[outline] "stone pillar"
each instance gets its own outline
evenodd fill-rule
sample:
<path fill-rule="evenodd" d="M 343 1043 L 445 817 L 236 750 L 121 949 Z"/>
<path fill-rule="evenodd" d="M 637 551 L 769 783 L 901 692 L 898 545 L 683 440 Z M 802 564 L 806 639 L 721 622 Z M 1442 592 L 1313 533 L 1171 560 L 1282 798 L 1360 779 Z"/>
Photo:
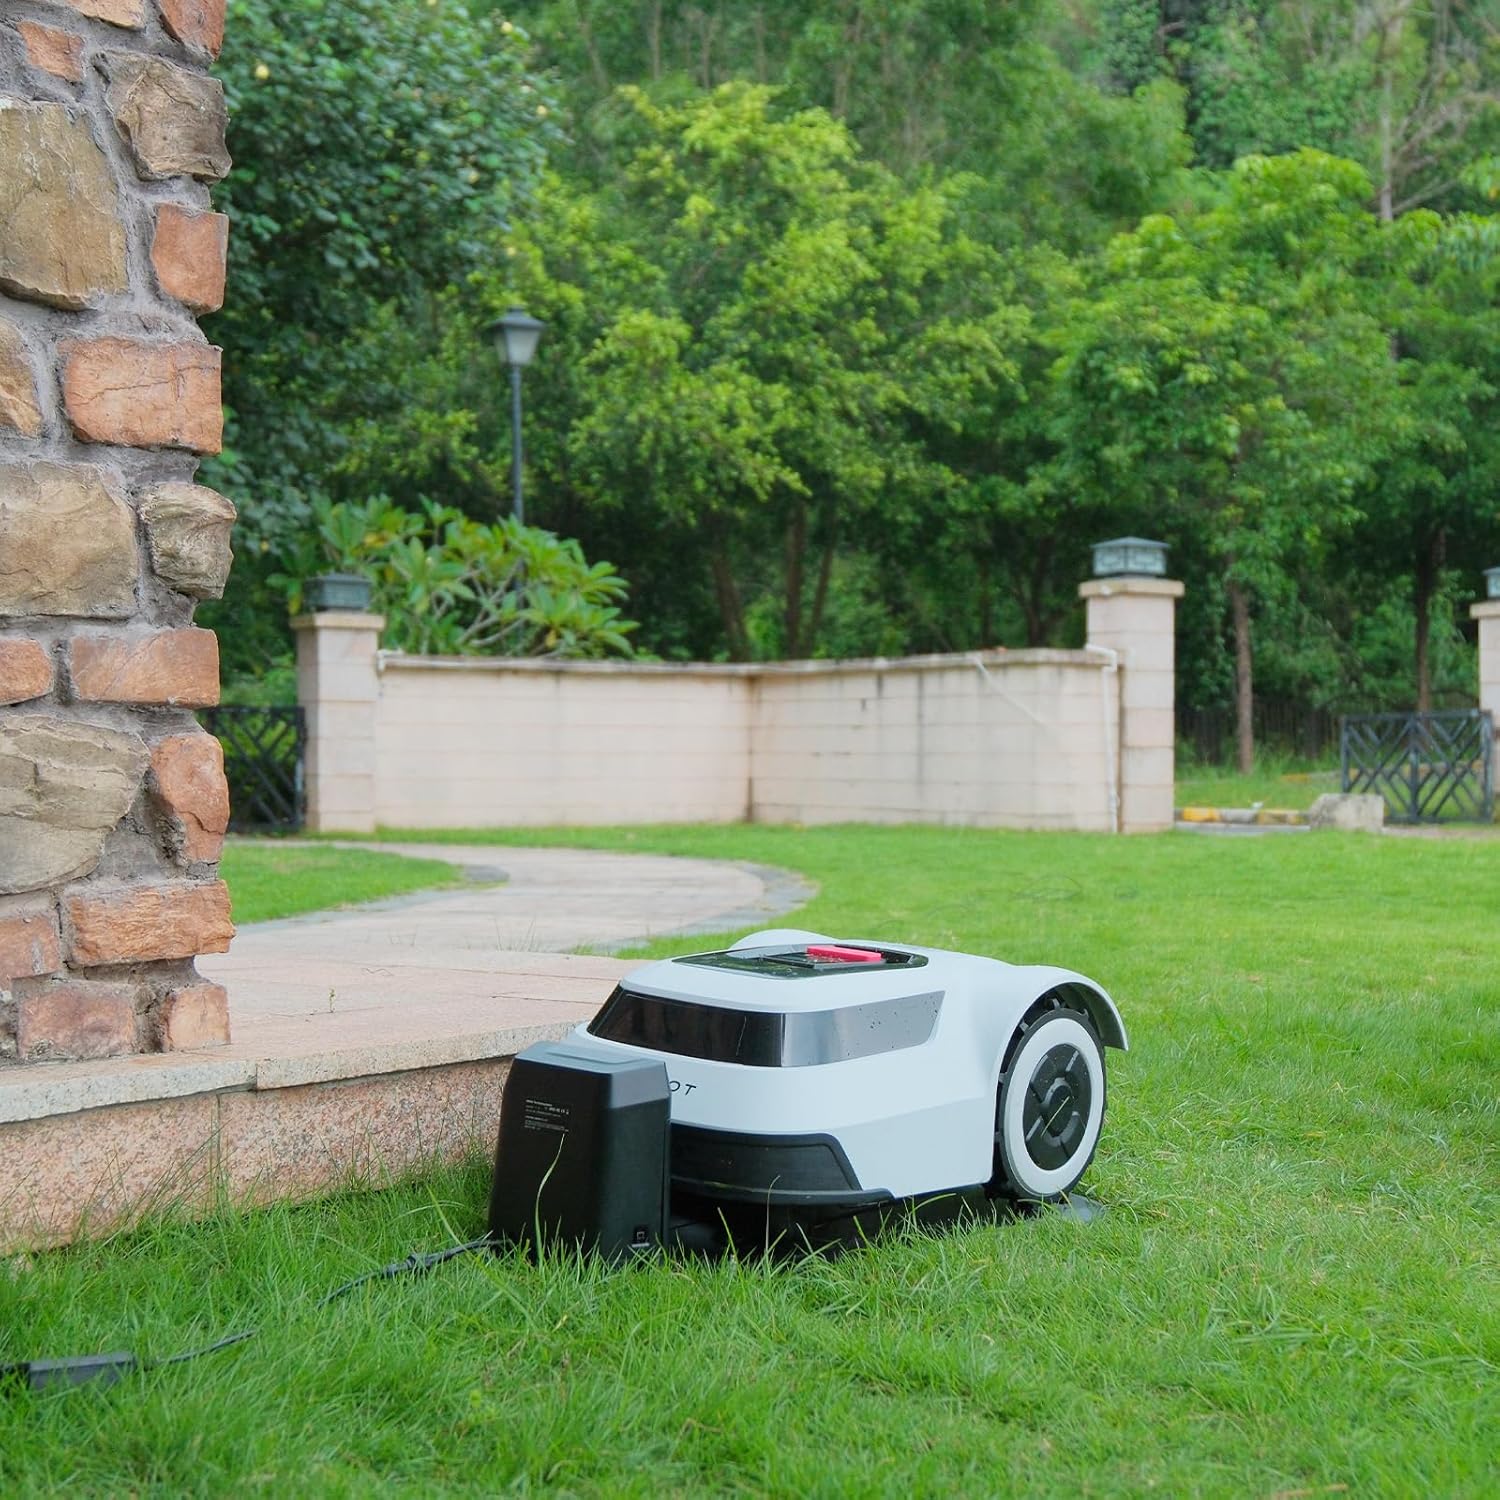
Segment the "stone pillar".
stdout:
<path fill-rule="evenodd" d="M 1492 755 L 1494 783 L 1500 789 L 1500 600 L 1486 600 L 1471 606 L 1471 617 L 1478 622 L 1478 655 L 1479 707 L 1491 712 L 1496 732 Z"/>
<path fill-rule="evenodd" d="M 228 170 L 222 88 L 206 72 L 221 40 L 224 0 L 71 0 L 3 9 L 0 19 L 0 1064 L 218 1044 L 229 1039 L 225 993 L 197 976 L 194 956 L 226 949 L 233 929 L 217 864 L 228 812 L 219 744 L 199 729 L 191 709 L 218 701 L 216 638 L 191 624 L 196 601 L 223 591 L 234 507 L 193 482 L 199 456 L 220 448 L 219 352 L 204 340 L 193 317 L 221 302 L 227 222 L 209 209 L 209 185 Z"/>
<path fill-rule="evenodd" d="M 1181 581 L 1126 577 L 1089 580 L 1079 587 L 1087 609 L 1086 645 L 1115 652 L 1119 674 L 1118 796 L 1120 832 L 1153 831 L 1171 827 L 1174 819 L 1175 740 L 1175 605 L 1185 591 Z"/>
<path fill-rule="evenodd" d="M 354 611 L 330 611 L 300 616 L 292 621 L 297 643 L 298 699 L 305 711 L 307 723 L 306 783 L 308 828 L 314 831 L 373 832 L 376 825 L 375 784 L 375 738 L 379 680 L 377 666 L 379 636 L 385 622 L 382 616 Z"/>

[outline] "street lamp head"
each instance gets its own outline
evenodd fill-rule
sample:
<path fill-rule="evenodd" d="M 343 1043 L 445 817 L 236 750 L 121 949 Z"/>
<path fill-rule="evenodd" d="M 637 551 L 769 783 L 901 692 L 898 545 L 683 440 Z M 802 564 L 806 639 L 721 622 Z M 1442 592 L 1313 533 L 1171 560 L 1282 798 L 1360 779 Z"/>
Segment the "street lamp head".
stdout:
<path fill-rule="evenodd" d="M 1095 577 L 1164 577 L 1166 572 L 1167 545 L 1161 542 L 1137 537 L 1124 537 L 1093 545 L 1093 571 Z"/>
<path fill-rule="evenodd" d="M 513 307 L 490 325 L 489 332 L 499 351 L 510 366 L 519 367 L 527 366 L 533 358 L 541 334 L 545 326 L 543 322 L 531 317 L 519 308 Z"/>

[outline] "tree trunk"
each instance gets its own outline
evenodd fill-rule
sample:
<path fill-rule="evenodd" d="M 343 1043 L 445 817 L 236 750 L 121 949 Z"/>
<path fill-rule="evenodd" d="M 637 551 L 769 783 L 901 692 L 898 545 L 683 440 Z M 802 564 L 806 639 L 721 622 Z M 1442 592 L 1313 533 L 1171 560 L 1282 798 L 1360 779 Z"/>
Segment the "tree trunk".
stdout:
<path fill-rule="evenodd" d="M 1043 647 L 1047 642 L 1051 619 L 1045 603 L 1055 545 L 1050 538 L 1037 542 L 1031 550 L 1031 564 L 1026 580 L 1026 591 L 1023 602 L 1027 634 L 1027 647 L 1032 648 Z"/>
<path fill-rule="evenodd" d="M 815 650 L 821 631 L 830 584 L 832 567 L 835 559 L 837 540 L 836 519 L 830 519 L 825 548 L 820 566 L 811 613 L 806 633 L 809 651 Z"/>
<path fill-rule="evenodd" d="M 733 571 L 725 538 L 721 535 L 715 537 L 710 556 L 713 579 L 730 658 L 735 661 L 744 661 L 749 659 L 749 644 L 744 622 L 743 605 Z"/>
<path fill-rule="evenodd" d="M 575 19 L 580 36 L 585 45 L 596 89 L 602 94 L 609 91 L 610 83 L 608 74 L 588 19 L 581 5 L 575 5 Z"/>
<path fill-rule="evenodd" d="M 856 2 L 854 18 L 845 20 L 844 37 L 846 44 L 843 54 L 834 64 L 833 71 L 831 112 L 835 118 L 844 119 L 848 113 L 855 61 L 862 38 L 864 20 L 863 7 Z"/>
<path fill-rule="evenodd" d="M 1231 607 L 1235 648 L 1237 765 L 1241 774 L 1252 774 L 1254 763 L 1253 708 L 1253 684 L 1250 613 L 1248 592 L 1243 584 L 1232 580 L 1227 586 Z"/>
<path fill-rule="evenodd" d="M 718 18 L 705 12 L 700 12 L 701 31 L 700 36 L 700 87 L 705 90 L 711 89 L 713 85 L 712 59 L 714 35 Z"/>
<path fill-rule="evenodd" d="M 1377 126 L 1379 155 L 1378 216 L 1383 223 L 1394 221 L 1395 134 L 1398 127 L 1395 117 L 1394 78 L 1407 5 L 1400 5 L 1379 19 L 1380 39 L 1376 55 L 1376 86 L 1379 97 Z"/>
<path fill-rule="evenodd" d="M 648 16 L 647 27 L 647 40 L 650 59 L 651 76 L 654 82 L 662 77 L 662 0 L 654 0 Z"/>
<path fill-rule="evenodd" d="M 1432 703 L 1430 647 L 1432 601 L 1437 591 L 1446 554 L 1446 529 L 1440 526 L 1419 550 L 1415 562 L 1413 596 L 1415 619 L 1414 663 L 1416 688 L 1416 708 L 1419 713 L 1431 712 Z"/>
<path fill-rule="evenodd" d="M 989 546 L 983 546 L 979 552 L 978 565 L 980 590 L 979 609 L 979 645 L 983 648 L 994 647 L 993 588 L 993 559 Z"/>
<path fill-rule="evenodd" d="M 802 655 L 802 611 L 805 559 L 807 544 L 807 509 L 805 501 L 799 499 L 794 502 L 785 540 L 785 592 L 783 640 L 784 654 L 791 659 Z"/>

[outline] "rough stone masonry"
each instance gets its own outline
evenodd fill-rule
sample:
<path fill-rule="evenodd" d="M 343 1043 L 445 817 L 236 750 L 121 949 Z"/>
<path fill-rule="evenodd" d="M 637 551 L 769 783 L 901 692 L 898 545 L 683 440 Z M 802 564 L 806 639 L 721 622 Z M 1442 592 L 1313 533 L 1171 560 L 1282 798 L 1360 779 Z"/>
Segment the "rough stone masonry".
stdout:
<path fill-rule="evenodd" d="M 194 318 L 222 301 L 228 224 L 209 208 L 209 185 L 228 172 L 223 91 L 207 71 L 222 42 L 224 0 L 6 0 L 0 7 L 0 1067 L 227 1042 L 225 993 L 196 974 L 195 955 L 225 950 L 233 931 L 218 862 L 229 810 L 221 753 L 192 712 L 219 699 L 217 640 L 192 624 L 195 601 L 220 595 L 230 563 L 231 503 L 193 481 L 199 458 L 221 446 L 220 357 Z"/>

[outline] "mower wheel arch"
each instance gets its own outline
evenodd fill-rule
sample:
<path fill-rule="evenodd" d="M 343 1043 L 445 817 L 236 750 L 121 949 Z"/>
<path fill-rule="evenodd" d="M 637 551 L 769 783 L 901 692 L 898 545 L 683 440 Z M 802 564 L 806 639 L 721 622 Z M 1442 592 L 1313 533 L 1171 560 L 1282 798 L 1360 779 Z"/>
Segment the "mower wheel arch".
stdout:
<path fill-rule="evenodd" d="M 1054 997 L 1064 1005 L 1084 1012 L 1089 1018 L 1097 1036 L 1104 1046 L 1128 1051 L 1128 1040 L 1123 1021 L 1115 1004 L 1102 990 L 1090 983 L 1080 980 L 1071 980 L 1057 985 L 1037 1003 L 1050 1000 Z"/>

